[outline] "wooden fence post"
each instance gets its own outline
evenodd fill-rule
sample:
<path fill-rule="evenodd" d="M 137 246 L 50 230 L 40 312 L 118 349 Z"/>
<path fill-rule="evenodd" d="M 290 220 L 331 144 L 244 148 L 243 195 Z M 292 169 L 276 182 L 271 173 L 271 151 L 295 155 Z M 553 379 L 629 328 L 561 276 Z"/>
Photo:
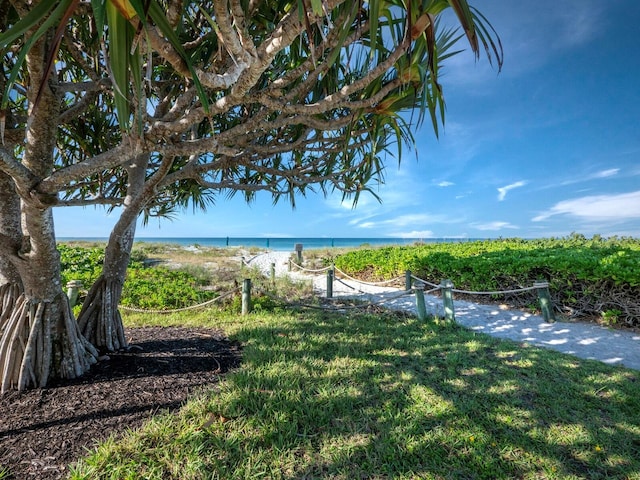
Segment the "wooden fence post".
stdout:
<path fill-rule="evenodd" d="M 417 314 L 419 320 L 424 322 L 427 318 L 427 314 L 425 305 L 424 292 L 421 288 L 414 289 L 416 298 L 416 302 Z"/>
<path fill-rule="evenodd" d="M 453 281 L 446 279 L 441 282 L 440 286 L 442 290 L 442 295 L 444 307 L 445 318 L 447 321 L 454 322 L 455 320 L 455 313 L 454 309 L 452 289 L 453 289 Z"/>
<path fill-rule="evenodd" d="M 545 322 L 550 323 L 554 323 L 556 320 L 553 310 L 553 306 L 551 300 L 548 288 L 549 286 L 548 282 L 539 281 L 534 283 L 534 287 L 537 289 L 540 307 L 544 318 Z"/>
<path fill-rule="evenodd" d="M 251 312 L 251 279 L 244 279 L 242 289 L 242 315 L 245 316 Z"/>
<path fill-rule="evenodd" d="M 275 272 L 275 263 L 271 263 L 270 267 L 270 271 L 271 281 L 272 286 L 275 286 L 275 281 L 276 277 Z"/>
<path fill-rule="evenodd" d="M 405 273 L 405 290 L 411 290 L 412 286 L 412 279 L 411 272 L 410 270 L 406 270 Z"/>
<path fill-rule="evenodd" d="M 72 309 L 77 303 L 79 293 L 79 289 L 81 288 L 83 284 L 80 280 L 71 280 L 66 284 L 67 290 L 67 296 L 69 300 L 69 304 Z"/>
<path fill-rule="evenodd" d="M 334 273 L 333 268 L 329 268 L 327 271 L 327 295 L 326 293 L 327 298 L 332 298 L 333 294 L 333 281 Z"/>

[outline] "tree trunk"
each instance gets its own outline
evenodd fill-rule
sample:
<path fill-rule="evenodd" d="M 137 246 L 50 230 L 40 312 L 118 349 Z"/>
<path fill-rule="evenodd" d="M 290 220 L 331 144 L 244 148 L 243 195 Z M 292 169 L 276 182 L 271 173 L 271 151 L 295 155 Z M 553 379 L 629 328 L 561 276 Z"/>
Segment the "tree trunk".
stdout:
<path fill-rule="evenodd" d="M 94 284 L 88 293 L 78 317 L 78 321 L 82 334 L 97 348 L 104 351 L 115 351 L 127 346 L 122 318 L 118 308 L 135 235 L 136 227 L 136 221 L 144 205 L 145 192 L 144 191 L 146 166 L 149 159 L 148 155 L 142 155 L 135 158 L 127 168 L 128 177 L 127 194 L 124 201 L 124 209 L 118 221 L 112 231 L 105 252 L 105 258 L 102 274 Z"/>
<path fill-rule="evenodd" d="M 105 253 L 105 260 L 102 274 L 93 285 L 89 291 L 78 316 L 78 322 L 80 330 L 86 339 L 98 349 L 108 351 L 115 351 L 127 346 L 122 319 L 118 307 L 121 298 L 122 290 L 134 237 L 135 229 L 135 220 L 128 230 L 117 239 L 116 228 L 111 235 Z"/>
<path fill-rule="evenodd" d="M 23 390 L 33 387 L 45 387 L 52 378 L 72 379 L 83 375 L 97 359 L 98 353 L 92 345 L 82 337 L 69 306 L 68 300 L 62 291 L 52 300 L 38 300 L 23 294 L 18 298 L 12 314 L 0 340 L 0 364 L 2 375 L 2 394 L 10 389 Z"/>
<path fill-rule="evenodd" d="M 16 267 L 20 273 L 24 290 L 17 298 L 0 337 L 0 363 L 1 389 L 3 393 L 11 389 L 23 390 L 34 387 L 45 387 L 52 378 L 75 378 L 84 374 L 97 359 L 98 352 L 81 334 L 61 286 L 59 254 L 56 249 L 51 209 L 40 210 L 25 206 L 24 213 L 26 230 L 31 234 L 30 250 L 20 255 Z"/>
<path fill-rule="evenodd" d="M 13 256 L 18 260 L 17 252 L 22 243 L 20 200 L 15 190 L 12 179 L 0 171 L 0 191 L 3 197 L 0 201 L 0 234 L 2 246 L 0 254 L 0 336 L 1 336 L 10 318 L 17 300 L 23 291 L 19 271 L 9 259 Z"/>
<path fill-rule="evenodd" d="M 20 173 L 28 170 L 29 174 L 11 178 L 13 182 L 5 197 L 0 198 L 0 214 L 3 225 L 7 222 L 9 230 L 2 232 L 5 242 L 0 249 L 4 261 L 10 263 L 19 274 L 23 290 L 11 309 L 0 338 L 0 388 L 3 393 L 11 389 L 23 390 L 33 387 L 45 387 L 52 378 L 74 378 L 83 375 L 97 359 L 98 352 L 81 334 L 61 285 L 60 258 L 56 246 L 52 207 L 58 201 L 54 195 L 39 195 L 34 188 L 39 179 L 46 178 L 53 170 L 53 155 L 56 145 L 57 127 L 60 99 L 56 98 L 46 81 L 45 61 L 47 36 L 35 42 L 26 59 L 31 85 L 27 92 L 30 107 Z M 37 108 L 33 107 L 40 92 L 41 96 Z"/>
<path fill-rule="evenodd" d="M 10 319 L 17 301 L 20 296 L 23 292 L 20 282 L 8 282 L 0 284 L 0 308 L 2 309 L 0 312 L 0 336 L 2 335 Z"/>

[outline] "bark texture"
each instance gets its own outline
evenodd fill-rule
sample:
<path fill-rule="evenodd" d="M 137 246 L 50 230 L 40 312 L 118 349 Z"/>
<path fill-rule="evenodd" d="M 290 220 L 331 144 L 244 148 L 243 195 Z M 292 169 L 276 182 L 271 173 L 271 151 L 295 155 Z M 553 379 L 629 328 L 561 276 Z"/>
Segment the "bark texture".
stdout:
<path fill-rule="evenodd" d="M 20 162 L 15 158 L 15 165 L 30 174 L 12 176 L 12 185 L 4 175 L 1 180 L 7 194 L 0 201 L 0 214 L 2 222 L 2 261 L 3 277 L 19 275 L 20 283 L 10 280 L 3 290 L 3 322 L 0 340 L 0 388 L 1 392 L 46 386 L 51 378 L 74 378 L 86 373 L 97 358 L 98 352 L 81 334 L 61 285 L 60 260 L 56 245 L 52 208 L 58 196 L 36 192 L 34 178 L 44 178 L 52 172 L 57 126 L 53 121 L 59 113 L 60 99 L 55 96 L 44 79 L 47 37 L 36 41 L 26 60 L 30 83 L 43 85 L 41 91 L 30 89 L 27 94 L 30 105 L 24 152 Z M 39 93 L 40 102 L 34 106 Z"/>
<path fill-rule="evenodd" d="M 103 271 L 88 293 L 78 317 L 79 326 L 84 337 L 97 348 L 104 351 L 116 351 L 127 346 L 122 319 L 118 308 L 135 235 L 137 218 L 144 206 L 145 190 L 145 173 L 149 155 L 136 156 L 127 168 L 127 194 L 124 201 L 124 210 L 112 231 L 105 252 Z M 153 178 L 146 187 L 151 189 L 154 184 Z"/>
<path fill-rule="evenodd" d="M 103 273 L 90 289 L 78 318 L 78 325 L 83 336 L 98 349 L 106 351 L 117 351 L 127 346 L 122 319 L 118 307 L 121 296 L 123 282 L 117 278 L 107 279 Z"/>
<path fill-rule="evenodd" d="M 22 237 L 20 221 L 20 200 L 15 190 L 13 182 L 9 176 L 0 171 L 0 191 L 3 197 L 0 203 L 0 306 L 0 336 L 1 336 L 10 318 L 16 302 L 23 290 L 19 272 L 13 262 L 20 262 L 19 251 L 22 244 Z"/>
<path fill-rule="evenodd" d="M 85 373 L 96 360 L 98 352 L 82 336 L 69 308 L 68 299 L 61 293 L 52 301 L 37 301 L 24 294 L 20 295 L 16 302 L 0 341 L 0 366 L 2 373 L 2 394 L 10 389 L 23 390 L 32 387 L 45 387 L 51 377 L 69 379 L 78 377 Z"/>

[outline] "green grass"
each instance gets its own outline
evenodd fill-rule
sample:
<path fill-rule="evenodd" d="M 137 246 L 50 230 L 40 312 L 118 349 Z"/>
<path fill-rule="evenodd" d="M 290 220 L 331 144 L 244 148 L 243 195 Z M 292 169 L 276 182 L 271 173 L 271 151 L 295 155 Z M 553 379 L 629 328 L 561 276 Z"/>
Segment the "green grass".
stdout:
<path fill-rule="evenodd" d="M 128 316 L 129 325 L 155 322 L 219 326 L 244 345 L 242 367 L 225 377 L 219 388 L 197 396 L 176 415 L 159 415 L 139 431 L 129 433 L 124 439 L 104 443 L 74 471 L 72 478 L 111 479 L 121 478 L 170 479 L 300 478 L 489 479 L 599 478 L 640 479 L 640 377 L 637 372 L 489 337 L 437 321 L 426 323 L 396 314 L 331 314 L 320 312 L 259 313 L 245 318 L 234 316 L 212 316 L 211 312 L 168 317 Z"/>

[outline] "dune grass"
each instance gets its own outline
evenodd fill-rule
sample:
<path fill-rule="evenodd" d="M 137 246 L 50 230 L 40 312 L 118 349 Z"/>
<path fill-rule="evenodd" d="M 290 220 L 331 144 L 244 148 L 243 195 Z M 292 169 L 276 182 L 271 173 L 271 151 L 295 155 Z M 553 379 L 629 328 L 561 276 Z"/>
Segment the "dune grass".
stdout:
<path fill-rule="evenodd" d="M 73 479 L 225 479 L 248 478 L 290 479 L 299 478 L 449 479 L 640 478 L 640 379 L 638 372 L 481 335 L 437 320 L 425 323 L 396 313 L 329 313 L 321 311 L 288 312 L 282 311 L 239 316 L 205 313 L 170 316 L 133 315 L 126 318 L 129 326 L 159 323 L 219 326 L 243 345 L 243 366 L 226 376 L 217 388 L 197 395 L 176 415 L 159 415 L 141 429 L 105 443 L 73 470 Z"/>

